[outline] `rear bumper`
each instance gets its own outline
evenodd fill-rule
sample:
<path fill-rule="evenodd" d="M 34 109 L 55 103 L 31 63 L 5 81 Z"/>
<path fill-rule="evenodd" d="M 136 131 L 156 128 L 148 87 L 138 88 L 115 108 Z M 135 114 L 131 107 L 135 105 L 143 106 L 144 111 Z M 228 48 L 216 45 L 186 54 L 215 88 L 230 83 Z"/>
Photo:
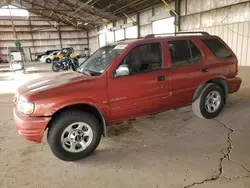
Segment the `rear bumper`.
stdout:
<path fill-rule="evenodd" d="M 51 118 L 43 117 L 31 117 L 25 116 L 21 114 L 14 109 L 14 122 L 16 129 L 20 135 L 21 135 L 27 140 L 39 143 L 42 141 L 43 134 Z"/>
<path fill-rule="evenodd" d="M 233 77 L 235 78 L 229 78 L 227 79 L 228 89 L 228 93 L 231 94 L 238 91 L 241 85 L 242 81 L 242 79 L 237 77 Z"/>

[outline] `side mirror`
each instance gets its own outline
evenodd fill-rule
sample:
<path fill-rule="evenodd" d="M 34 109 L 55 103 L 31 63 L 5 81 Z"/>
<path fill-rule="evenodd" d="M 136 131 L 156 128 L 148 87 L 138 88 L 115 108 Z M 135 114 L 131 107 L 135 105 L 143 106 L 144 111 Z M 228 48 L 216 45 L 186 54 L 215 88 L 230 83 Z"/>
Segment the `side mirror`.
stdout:
<path fill-rule="evenodd" d="M 130 74 L 130 72 L 128 66 L 129 65 L 121 65 L 117 68 L 116 72 L 115 77 L 126 76 Z"/>

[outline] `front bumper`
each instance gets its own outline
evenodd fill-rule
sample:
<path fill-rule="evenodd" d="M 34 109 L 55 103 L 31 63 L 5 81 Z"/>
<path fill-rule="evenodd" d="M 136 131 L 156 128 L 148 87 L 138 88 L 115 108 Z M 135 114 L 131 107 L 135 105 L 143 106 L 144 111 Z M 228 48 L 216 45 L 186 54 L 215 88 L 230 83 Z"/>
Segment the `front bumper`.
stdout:
<path fill-rule="evenodd" d="M 45 62 L 46 59 L 42 58 L 44 59 L 40 59 L 38 60 L 42 63 L 46 63 Z"/>
<path fill-rule="evenodd" d="M 14 122 L 16 129 L 20 135 L 21 135 L 27 140 L 39 143 L 42 141 L 42 138 L 45 130 L 48 124 L 51 119 L 51 117 L 31 117 L 23 115 L 20 113 L 14 108 Z"/>
<path fill-rule="evenodd" d="M 238 91 L 241 85 L 242 81 L 242 79 L 238 77 L 233 77 L 235 78 L 227 78 L 228 89 L 228 93 L 231 94 Z"/>

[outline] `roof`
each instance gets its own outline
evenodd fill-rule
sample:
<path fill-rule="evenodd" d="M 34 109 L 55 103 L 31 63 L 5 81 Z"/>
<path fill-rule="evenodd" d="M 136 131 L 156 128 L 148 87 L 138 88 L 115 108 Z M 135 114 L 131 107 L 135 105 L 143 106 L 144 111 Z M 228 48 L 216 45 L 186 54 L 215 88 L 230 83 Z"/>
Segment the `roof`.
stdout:
<path fill-rule="evenodd" d="M 162 4 L 162 0 L 17 0 L 13 1 L 5 1 L 0 4 L 2 6 L 7 4 L 7 2 L 11 2 L 9 4 L 17 7 L 26 9 L 30 12 L 43 16 L 45 18 L 53 20 L 59 22 L 60 24 L 65 23 L 81 29 L 90 30 L 95 28 L 98 26 L 103 25 L 103 23 L 113 22 L 118 20 L 124 17 L 124 13 L 129 14 L 135 13 L 141 10 L 160 4 Z"/>

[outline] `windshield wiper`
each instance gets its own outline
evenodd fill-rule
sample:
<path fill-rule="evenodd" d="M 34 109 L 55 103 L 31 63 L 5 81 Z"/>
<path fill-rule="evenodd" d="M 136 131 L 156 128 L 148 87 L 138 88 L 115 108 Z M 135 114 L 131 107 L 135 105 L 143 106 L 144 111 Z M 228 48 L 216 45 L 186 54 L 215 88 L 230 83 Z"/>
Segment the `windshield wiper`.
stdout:
<path fill-rule="evenodd" d="M 87 71 L 83 70 L 81 71 L 78 69 L 75 71 L 81 74 L 84 74 L 90 76 L 92 75 Z"/>
<path fill-rule="evenodd" d="M 91 70 L 84 69 L 83 71 L 89 72 L 91 75 L 101 75 L 101 73 L 100 72 L 96 72 Z"/>

